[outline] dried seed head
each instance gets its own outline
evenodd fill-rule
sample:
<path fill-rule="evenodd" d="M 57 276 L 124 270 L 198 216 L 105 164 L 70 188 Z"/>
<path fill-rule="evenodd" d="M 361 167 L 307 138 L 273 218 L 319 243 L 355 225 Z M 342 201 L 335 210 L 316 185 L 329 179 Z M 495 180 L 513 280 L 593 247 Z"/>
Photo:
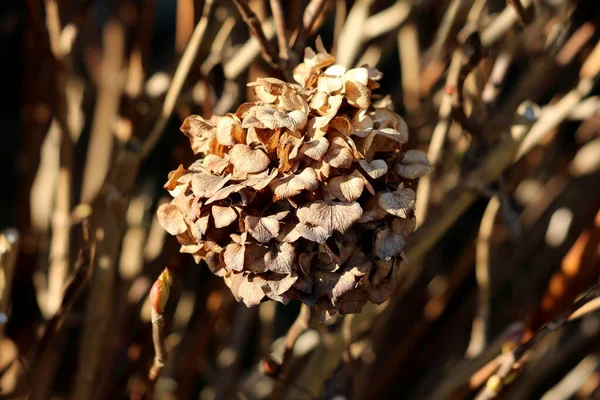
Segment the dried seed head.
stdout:
<path fill-rule="evenodd" d="M 250 307 L 268 299 L 285 303 L 294 298 L 312 306 L 325 318 L 340 314 L 359 312 L 368 300 L 379 304 L 391 296 L 403 265 L 403 250 L 408 236 L 415 228 L 414 210 L 415 196 L 413 180 L 430 172 L 432 168 L 423 152 L 411 150 L 402 153 L 402 145 L 408 141 L 408 129 L 401 117 L 385 106 L 372 104 L 371 93 L 383 75 L 375 68 L 364 67 L 347 70 L 321 48 L 317 53 L 307 48 L 304 61 L 294 71 L 295 84 L 272 78 L 262 78 L 250 84 L 257 98 L 256 102 L 242 104 L 235 113 L 206 120 L 197 116 L 188 117 L 180 129 L 189 137 L 192 150 L 204 157 L 187 168 L 181 167 L 170 173 L 165 188 L 175 197 L 171 203 L 159 206 L 158 215 L 160 224 L 182 244 L 181 251 L 192 254 L 197 262 L 205 260 L 212 272 L 223 277 L 236 299 Z"/>

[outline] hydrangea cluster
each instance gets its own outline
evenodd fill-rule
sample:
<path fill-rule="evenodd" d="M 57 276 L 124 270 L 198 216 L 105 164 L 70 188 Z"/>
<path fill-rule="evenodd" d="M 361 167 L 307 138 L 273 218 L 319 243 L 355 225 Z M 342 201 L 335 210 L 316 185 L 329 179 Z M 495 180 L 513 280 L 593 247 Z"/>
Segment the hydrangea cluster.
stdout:
<path fill-rule="evenodd" d="M 358 313 L 368 300 L 379 304 L 389 298 L 398 280 L 406 239 L 415 227 L 414 209 L 415 201 L 414 180 L 433 169 L 423 152 L 413 150 L 403 151 L 401 146 L 408 141 L 408 129 L 402 118 L 389 108 L 372 103 L 371 91 L 379 87 L 381 72 L 368 66 L 347 70 L 321 47 L 317 53 L 307 48 L 304 60 L 294 71 L 295 84 L 272 78 L 264 78 L 250 84 L 258 101 L 241 104 L 235 113 L 206 120 L 193 114 L 184 121 L 181 130 L 189 138 L 192 150 L 202 156 L 186 169 L 182 166 L 170 173 L 165 187 L 173 197 L 172 202 L 159 206 L 158 215 L 161 225 L 181 243 L 181 252 L 192 254 L 197 263 L 203 259 L 213 273 L 223 278 L 237 300 L 253 306 L 270 299 L 286 303 L 292 298 L 314 307 L 324 320 L 336 314 Z"/>

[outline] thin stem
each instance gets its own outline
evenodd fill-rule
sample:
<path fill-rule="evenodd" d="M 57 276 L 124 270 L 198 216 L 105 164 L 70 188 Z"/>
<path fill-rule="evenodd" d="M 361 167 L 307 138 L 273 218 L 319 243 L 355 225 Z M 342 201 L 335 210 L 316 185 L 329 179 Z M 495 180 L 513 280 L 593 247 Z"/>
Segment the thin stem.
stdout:
<path fill-rule="evenodd" d="M 285 19 L 282 8 L 281 0 L 270 0 L 270 4 L 273 17 L 275 22 L 279 51 L 279 56 L 283 63 L 288 59 L 289 55 L 288 50 L 288 41 L 287 37 Z"/>
<path fill-rule="evenodd" d="M 304 12 L 302 22 L 295 40 L 292 46 L 293 51 L 298 55 L 304 50 L 305 44 L 308 37 L 313 28 L 316 21 L 325 8 L 327 1 L 325 0 L 311 0 Z"/>
<path fill-rule="evenodd" d="M 167 92 L 160 115 L 143 145 L 141 154 L 142 158 L 146 158 L 155 146 L 160 138 L 173 111 L 178 97 L 197 54 L 208 24 L 208 20 L 213 6 L 214 0 L 206 0 L 204 6 L 201 18 L 197 24 L 187 46 L 179 63 L 170 86 Z"/>
<path fill-rule="evenodd" d="M 148 375 L 151 383 L 154 383 L 164 368 L 167 358 L 167 352 L 165 344 L 165 325 L 164 316 L 162 313 L 158 313 L 154 310 L 152 310 L 152 336 L 155 353 L 154 361 Z"/>
<path fill-rule="evenodd" d="M 501 203 L 498 196 L 493 196 L 489 202 L 482 218 L 476 245 L 476 276 L 478 287 L 478 305 L 476 318 L 474 318 L 471 339 L 467 351 L 467 355 L 473 358 L 479 356 L 486 347 L 488 338 L 488 329 L 490 317 L 490 307 L 491 291 L 490 278 L 491 258 L 490 249 L 495 225 L 495 221 L 500 210 Z"/>
<path fill-rule="evenodd" d="M 279 62 L 276 50 L 266 36 L 259 20 L 255 13 L 251 9 L 247 0 L 233 0 L 233 1 L 249 29 L 251 34 L 256 38 L 259 43 L 261 52 L 266 62 L 273 68 L 278 68 Z"/>
<path fill-rule="evenodd" d="M 307 305 L 302 304 L 300 311 L 296 319 L 288 331 L 285 337 L 285 349 L 284 351 L 279 375 L 280 383 L 274 390 L 272 399 L 276 400 L 283 398 L 283 397 L 288 380 L 292 365 L 293 352 L 295 344 L 301 334 L 305 332 L 308 328 L 311 314 L 310 309 Z"/>

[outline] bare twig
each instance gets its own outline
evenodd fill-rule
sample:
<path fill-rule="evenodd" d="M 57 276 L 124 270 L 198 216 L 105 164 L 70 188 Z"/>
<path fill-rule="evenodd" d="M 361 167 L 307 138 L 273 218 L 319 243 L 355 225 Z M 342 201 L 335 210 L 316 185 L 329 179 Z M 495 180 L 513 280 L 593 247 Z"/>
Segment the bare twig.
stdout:
<path fill-rule="evenodd" d="M 528 351 L 550 333 L 563 328 L 567 323 L 583 316 L 597 309 L 600 304 L 595 301 L 600 297 L 600 285 L 595 285 L 588 290 L 580 299 L 573 303 L 570 309 L 560 317 L 548 323 L 527 341 L 517 346 L 509 353 L 504 355 L 504 359 L 497 372 L 489 378 L 485 386 L 476 397 L 476 400 L 489 400 L 495 398 L 504 386 L 510 382 L 513 378 L 512 373 L 516 372 L 520 369 L 522 361 Z M 590 303 L 593 302 L 593 307 L 585 307 Z M 587 308 L 582 312 L 583 307 Z"/>
<path fill-rule="evenodd" d="M 281 0 L 270 0 L 270 4 L 274 22 L 275 22 L 279 51 L 279 56 L 282 62 L 286 62 L 289 57 L 288 50 L 288 41 L 287 36 L 285 19 L 282 8 Z"/>
<path fill-rule="evenodd" d="M 532 130 L 520 147 L 515 159 L 517 160 L 521 158 L 546 136 L 546 134 L 563 121 L 564 121 L 580 102 L 590 94 L 594 87 L 596 78 L 600 73 L 600 42 L 588 57 L 582 67 L 580 73 L 581 79 L 576 88 L 572 90 L 566 95 L 556 104 L 552 106 L 544 113 L 544 117 Z"/>
<path fill-rule="evenodd" d="M 280 382 L 274 391 L 273 396 L 273 400 L 281 399 L 283 397 L 288 380 L 292 365 L 293 351 L 296 342 L 302 333 L 304 333 L 308 328 L 311 314 L 310 309 L 307 305 L 302 304 L 299 314 L 285 336 L 285 349 L 284 351 L 279 374 Z"/>
<path fill-rule="evenodd" d="M 518 16 L 515 8 L 510 5 L 508 5 L 490 24 L 481 34 L 481 42 L 484 47 L 488 47 L 492 45 L 506 34 L 506 32 L 514 26 L 518 20 Z M 524 7 L 530 7 L 532 0 L 520 0 L 520 4 Z"/>
<path fill-rule="evenodd" d="M 306 8 L 303 15 L 302 24 L 300 25 L 298 33 L 291 47 L 296 57 L 301 57 L 308 37 L 312 30 L 318 18 L 325 8 L 327 1 L 325 0 L 311 0 L 311 1 Z"/>
<path fill-rule="evenodd" d="M 257 40 L 260 46 L 261 53 L 266 62 L 273 68 L 278 68 L 279 64 L 279 59 L 276 50 L 266 36 L 259 20 L 255 13 L 251 9 L 247 0 L 233 0 L 233 1 L 252 34 Z"/>
<path fill-rule="evenodd" d="M 482 218 L 476 246 L 476 276 L 478 287 L 478 303 L 477 314 L 473 322 L 471 338 L 466 354 L 471 357 L 477 357 L 485 348 L 487 344 L 490 315 L 490 304 L 491 296 L 490 279 L 491 257 L 490 250 L 496 218 L 500 209 L 501 203 L 498 196 L 493 196 L 490 200 Z"/>
<path fill-rule="evenodd" d="M 167 92 L 160 115 L 144 143 L 141 153 L 142 158 L 146 158 L 155 146 L 160 138 L 172 113 L 182 88 L 193 63 L 196 58 L 201 43 L 208 24 L 209 17 L 213 7 L 214 0 L 206 0 L 204 4 L 202 15 L 194 30 L 177 68 L 170 86 Z"/>
<path fill-rule="evenodd" d="M 331 50 L 331 54 L 336 55 L 337 53 L 337 44 L 339 40 L 341 32 L 345 22 L 346 16 L 346 10 L 347 8 L 345 0 L 336 0 L 335 9 L 334 31 L 333 34 L 333 45 Z"/>
<path fill-rule="evenodd" d="M 149 371 L 148 376 L 150 382 L 148 390 L 151 394 L 156 380 L 164 368 L 167 358 L 167 352 L 165 344 L 165 329 L 164 310 L 170 295 L 170 287 L 172 283 L 172 275 L 167 267 L 160 275 L 154 283 L 149 294 L 149 298 L 152 308 L 151 312 L 152 332 L 152 336 L 155 353 L 153 364 Z"/>
<path fill-rule="evenodd" d="M 349 67 L 354 64 L 353 63 L 363 42 L 363 35 L 362 33 L 363 27 L 367 26 L 366 22 L 368 17 L 370 6 L 373 0 L 357 0 L 354 4 L 349 13 L 340 35 L 340 40 L 337 49 L 337 63 Z"/>
<path fill-rule="evenodd" d="M 438 166 L 441 160 L 443 147 L 451 125 L 452 99 L 452 93 L 446 91 L 440 105 L 438 116 L 438 122 L 434 129 L 427 154 L 430 163 L 434 166 Z M 416 218 L 419 226 L 425 222 L 427 215 L 431 194 L 432 180 L 431 174 L 421 178 L 417 190 Z M 456 87 L 458 81 L 462 63 L 463 55 L 461 51 L 457 50 L 454 54 L 451 61 L 446 81 L 446 87 Z"/>
<path fill-rule="evenodd" d="M 362 33 L 362 40 L 365 42 L 376 38 L 394 30 L 400 27 L 407 19 L 410 13 L 412 6 L 411 1 L 407 0 L 398 0 L 395 4 L 384 10 L 367 18 Z"/>
<path fill-rule="evenodd" d="M 228 80 L 234 80 L 244 71 L 245 71 L 252 62 L 258 55 L 261 49 L 259 41 L 253 36 L 248 39 L 235 54 L 232 58 L 225 63 L 224 70 L 225 75 Z M 271 39 L 275 34 L 275 28 L 272 19 L 268 19 L 263 24 L 263 30 L 267 39 Z"/>
<path fill-rule="evenodd" d="M 0 339 L 3 338 L 4 329 L 8 320 L 8 315 L 10 304 L 14 274 L 16 266 L 16 262 L 19 246 L 20 235 L 16 229 L 5 229 L 0 236 Z"/>
<path fill-rule="evenodd" d="M 158 313 L 152 310 L 152 336 L 155 354 L 153 364 L 149 372 L 149 378 L 151 382 L 155 381 L 162 371 L 165 365 L 167 357 L 167 352 L 165 344 L 165 323 L 163 313 Z"/>
<path fill-rule="evenodd" d="M 95 150 L 88 152 L 82 183 L 81 197 L 83 202 L 91 204 L 102 187 L 109 169 L 112 157 L 114 135 L 111 130 L 118 116 L 119 103 L 123 89 L 118 77 L 122 67 L 125 50 L 125 30 L 120 22 L 113 20 L 107 23 L 104 29 L 103 42 L 103 51 L 97 95 L 94 112 L 94 117 L 91 130 L 89 148 Z"/>
<path fill-rule="evenodd" d="M 514 47 L 512 47 L 507 50 L 502 50 L 496 59 L 491 73 L 482 93 L 482 100 L 489 106 L 493 104 L 496 100 L 503 82 L 506 76 L 506 74 L 512 62 L 514 54 Z"/>
<path fill-rule="evenodd" d="M 43 335 L 36 349 L 32 364 L 34 368 L 32 372 L 32 382 L 35 382 L 31 395 L 31 399 L 48 398 L 53 383 L 60 354 L 60 350 L 50 344 L 61 340 L 56 340 L 61 331 L 65 319 L 74 303 L 76 302 L 88 283 L 93 270 L 94 244 L 91 238 L 87 218 L 91 212 L 89 206 L 80 207 L 80 212 L 83 212 L 82 230 L 83 236 L 83 244 L 74 267 L 73 275 L 64 290 L 60 307 L 46 325 Z"/>
<path fill-rule="evenodd" d="M 526 9 L 520 0 L 507 0 L 507 3 L 513 7 L 514 7 L 520 22 L 525 25 L 530 24 L 533 20 L 535 16 L 535 11 L 533 4 L 529 5 Z"/>
<path fill-rule="evenodd" d="M 420 54 L 417 27 L 415 23 L 408 23 L 400 28 L 397 39 L 400 58 L 402 84 L 404 105 L 408 112 L 415 112 L 419 107 L 420 102 L 419 93 L 419 66 Z"/>

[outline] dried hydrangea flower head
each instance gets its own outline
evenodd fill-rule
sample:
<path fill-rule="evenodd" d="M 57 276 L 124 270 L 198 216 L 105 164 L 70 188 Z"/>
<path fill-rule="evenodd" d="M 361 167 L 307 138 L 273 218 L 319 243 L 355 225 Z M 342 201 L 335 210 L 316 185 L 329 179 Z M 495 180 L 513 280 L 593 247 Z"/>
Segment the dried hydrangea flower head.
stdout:
<path fill-rule="evenodd" d="M 406 238 L 415 229 L 413 180 L 430 172 L 432 168 L 423 152 L 411 150 L 403 152 L 401 146 L 409 140 L 407 126 L 400 116 L 388 108 L 374 106 L 370 92 L 379 86 L 380 72 L 370 66 L 346 70 L 320 46 L 317 53 L 307 48 L 304 60 L 294 71 L 295 85 L 273 78 L 260 79 L 250 84 L 258 101 L 242 104 L 235 113 L 206 120 L 193 114 L 184 121 L 181 130 L 189 138 L 193 152 L 203 156 L 187 168 L 181 166 L 170 174 L 165 187 L 175 199 L 159 207 L 158 218 L 163 227 L 181 242 L 181 252 L 192 254 L 197 262 L 204 260 L 213 273 L 223 278 L 235 297 L 251 307 L 269 299 L 286 303 L 293 298 L 313 306 L 324 319 L 336 314 L 358 313 L 368 300 L 379 304 L 388 299 L 398 281 Z"/>

